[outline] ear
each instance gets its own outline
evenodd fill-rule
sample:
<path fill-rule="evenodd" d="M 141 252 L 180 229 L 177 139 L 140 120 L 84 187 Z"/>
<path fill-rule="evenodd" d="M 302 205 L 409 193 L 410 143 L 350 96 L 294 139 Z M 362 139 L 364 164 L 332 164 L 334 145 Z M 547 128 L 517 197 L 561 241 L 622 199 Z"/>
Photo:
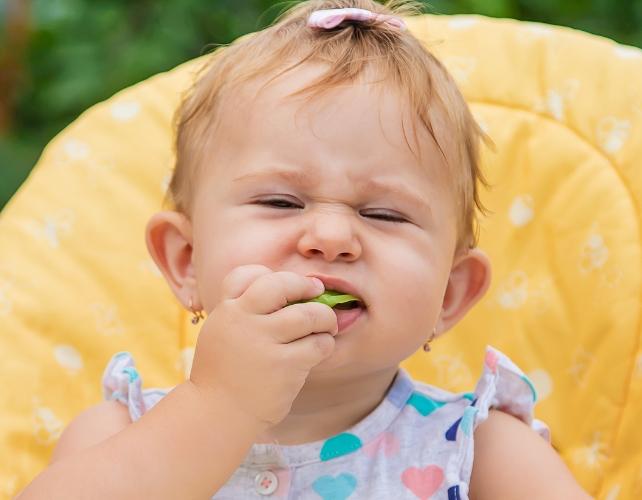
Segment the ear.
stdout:
<path fill-rule="evenodd" d="M 190 297 L 193 301 L 193 309 L 198 310 L 202 309 L 198 295 L 192 259 L 193 239 L 191 221 L 184 215 L 175 211 L 165 211 L 154 214 L 150 219 L 146 228 L 146 242 L 149 253 L 166 280 L 172 291 L 185 308 L 188 308 Z"/>
<path fill-rule="evenodd" d="M 485 294 L 490 284 L 491 276 L 491 268 L 490 261 L 484 252 L 474 247 L 457 256 L 453 264 L 445 294 L 439 321 L 436 329 L 438 334 L 446 332 L 462 319 L 465 315 Z"/>

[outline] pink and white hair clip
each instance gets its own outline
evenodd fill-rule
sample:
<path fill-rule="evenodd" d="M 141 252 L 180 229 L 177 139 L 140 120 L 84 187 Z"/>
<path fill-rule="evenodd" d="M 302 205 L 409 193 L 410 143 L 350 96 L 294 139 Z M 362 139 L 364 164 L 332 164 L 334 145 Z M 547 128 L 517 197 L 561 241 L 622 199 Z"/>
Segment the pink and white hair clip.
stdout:
<path fill-rule="evenodd" d="M 396 16 L 375 13 L 365 9 L 353 8 L 318 10 L 313 12 L 309 17 L 307 23 L 307 27 L 326 29 L 331 29 L 348 20 L 361 22 L 366 21 L 382 22 L 392 27 L 404 31 L 406 28 L 406 24 L 402 19 Z"/>

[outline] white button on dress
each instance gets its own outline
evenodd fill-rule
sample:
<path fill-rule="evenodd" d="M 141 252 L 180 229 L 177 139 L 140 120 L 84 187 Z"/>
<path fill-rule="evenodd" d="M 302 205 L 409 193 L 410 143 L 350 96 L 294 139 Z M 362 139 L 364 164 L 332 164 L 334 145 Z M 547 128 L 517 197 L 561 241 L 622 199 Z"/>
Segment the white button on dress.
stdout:
<path fill-rule="evenodd" d="M 270 495 L 277 489 L 278 485 L 278 479 L 276 475 L 270 470 L 266 470 L 259 473 L 255 476 L 255 488 L 257 492 L 261 495 L 265 496 Z"/>

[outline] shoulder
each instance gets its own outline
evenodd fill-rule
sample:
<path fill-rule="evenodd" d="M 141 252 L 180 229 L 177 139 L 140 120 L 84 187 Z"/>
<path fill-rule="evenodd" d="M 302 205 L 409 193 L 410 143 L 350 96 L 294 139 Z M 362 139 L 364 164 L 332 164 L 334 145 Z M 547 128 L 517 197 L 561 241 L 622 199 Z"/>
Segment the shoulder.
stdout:
<path fill-rule="evenodd" d="M 51 463 L 96 444 L 110 437 L 125 428 L 131 421 L 127 407 L 116 401 L 104 401 L 87 409 L 74 418 L 65 429 L 59 439 L 52 455 Z"/>
<path fill-rule="evenodd" d="M 470 487 L 470 496 L 471 500 L 528 498 L 579 500 L 592 498 L 581 489 L 562 460 L 550 444 L 520 420 L 506 413 L 490 409 L 488 418 L 474 430 L 474 459 Z"/>

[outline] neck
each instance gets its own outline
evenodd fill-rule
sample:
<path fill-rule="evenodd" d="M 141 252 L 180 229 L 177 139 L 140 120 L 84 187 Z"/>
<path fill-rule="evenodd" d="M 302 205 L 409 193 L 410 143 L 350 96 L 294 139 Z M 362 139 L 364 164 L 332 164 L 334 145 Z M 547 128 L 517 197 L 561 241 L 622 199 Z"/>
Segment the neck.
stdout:
<path fill-rule="evenodd" d="M 294 401 L 290 412 L 286 418 L 258 437 L 258 443 L 277 443 L 281 445 L 296 445 L 325 439 L 342 432 L 353 426 L 367 416 L 382 402 L 399 368 L 395 366 L 381 371 L 367 374 L 357 378 L 339 379 L 335 376 L 310 376 Z"/>

